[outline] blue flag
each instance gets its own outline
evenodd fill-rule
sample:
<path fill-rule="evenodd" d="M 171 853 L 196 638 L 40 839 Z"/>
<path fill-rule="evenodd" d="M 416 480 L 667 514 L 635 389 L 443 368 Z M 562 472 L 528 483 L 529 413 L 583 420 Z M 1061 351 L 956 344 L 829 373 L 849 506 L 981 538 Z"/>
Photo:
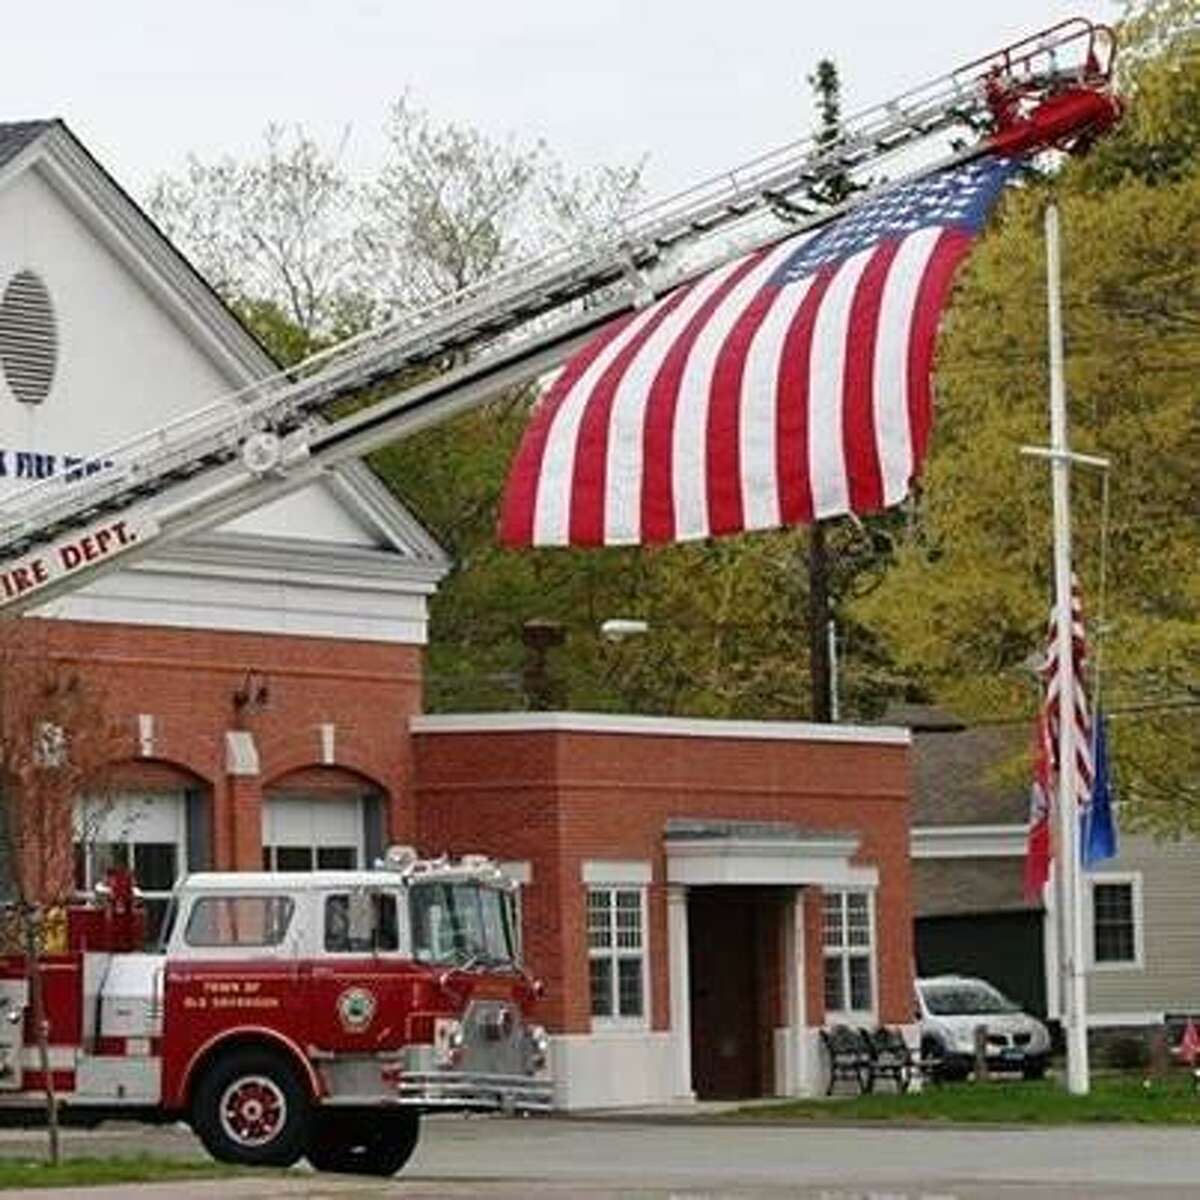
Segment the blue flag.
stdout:
<path fill-rule="evenodd" d="M 1081 853 L 1083 866 L 1088 867 L 1099 861 L 1117 856 L 1117 835 L 1113 817 L 1108 765 L 1106 722 L 1103 712 L 1097 711 L 1094 726 L 1093 762 L 1094 774 L 1090 800 L 1085 808 L 1082 820 Z"/>

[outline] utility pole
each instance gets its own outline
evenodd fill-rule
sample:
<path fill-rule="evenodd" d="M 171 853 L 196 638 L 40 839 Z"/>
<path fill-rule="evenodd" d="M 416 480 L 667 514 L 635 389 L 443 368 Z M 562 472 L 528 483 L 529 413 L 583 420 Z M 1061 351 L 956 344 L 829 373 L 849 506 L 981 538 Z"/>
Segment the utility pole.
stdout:
<path fill-rule="evenodd" d="M 807 620 L 808 624 L 810 661 L 811 714 L 814 721 L 824 723 L 833 720 L 831 697 L 831 667 L 827 629 L 832 620 L 829 585 L 829 561 L 824 528 L 819 522 L 814 522 L 809 530 L 808 551 L 808 571 L 809 579 Z"/>
<path fill-rule="evenodd" d="M 833 666 L 828 628 L 833 620 L 830 561 L 825 527 L 815 519 L 808 530 L 807 562 L 808 584 L 808 609 L 807 614 L 810 663 L 810 705 L 812 720 L 826 724 L 838 719 L 833 700 Z M 836 141 L 841 135 L 840 112 L 840 82 L 835 62 L 822 58 L 808 81 L 819 111 L 820 122 L 816 137 L 821 145 Z M 819 203 L 835 205 L 842 202 L 858 188 L 844 172 L 826 177 L 809 191 L 811 198 Z"/>

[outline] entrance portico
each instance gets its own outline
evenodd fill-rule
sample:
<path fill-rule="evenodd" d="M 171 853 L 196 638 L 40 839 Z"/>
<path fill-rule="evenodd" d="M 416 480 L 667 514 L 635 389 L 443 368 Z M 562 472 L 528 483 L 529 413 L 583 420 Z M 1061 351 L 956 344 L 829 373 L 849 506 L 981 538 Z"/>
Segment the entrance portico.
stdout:
<path fill-rule="evenodd" d="M 720 1099 L 762 1094 L 801 1095 L 818 1090 L 819 1065 L 814 1053 L 815 1026 L 810 1028 L 806 962 L 806 893 L 811 889 L 853 890 L 873 895 L 879 880 L 877 867 L 852 863 L 860 838 L 844 832 L 816 831 L 785 823 L 672 818 L 664 829 L 668 892 L 668 950 L 676 1096 Z"/>

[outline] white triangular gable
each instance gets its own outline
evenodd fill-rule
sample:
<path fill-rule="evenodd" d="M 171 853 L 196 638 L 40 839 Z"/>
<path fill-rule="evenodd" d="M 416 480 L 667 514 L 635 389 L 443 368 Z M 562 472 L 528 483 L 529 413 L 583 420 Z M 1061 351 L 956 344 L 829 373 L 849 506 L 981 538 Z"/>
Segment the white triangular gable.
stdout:
<path fill-rule="evenodd" d="M 19 368 L 0 359 L 0 495 L 42 474 L 68 469 L 71 460 L 94 455 L 227 396 L 273 370 L 269 360 L 222 305 L 62 126 L 53 126 L 17 160 L 0 168 L 0 300 L 18 272 L 33 272 L 49 297 L 56 354 L 53 383 L 40 403 L 18 395 Z M 220 545 L 229 544 L 241 564 L 257 542 L 297 588 L 306 588 L 306 573 L 328 596 L 330 571 L 342 578 L 350 594 L 363 583 L 348 566 L 347 554 L 371 577 L 371 591 L 408 597 L 395 613 L 347 632 L 338 619 L 314 618 L 289 631 L 423 641 L 425 598 L 445 568 L 444 556 L 418 524 L 360 464 L 164 554 L 176 592 L 183 588 L 189 545 L 203 546 L 208 571 Z M 278 631 L 275 614 L 255 618 L 249 596 L 242 616 L 222 604 L 187 606 L 132 601 L 133 594 L 160 589 L 165 577 L 157 557 L 91 585 L 54 606 L 57 614 L 93 618 L 254 629 L 257 620 Z M 327 608 L 344 611 L 346 597 L 328 597 Z M 310 611 L 317 602 L 308 595 L 300 608 Z"/>

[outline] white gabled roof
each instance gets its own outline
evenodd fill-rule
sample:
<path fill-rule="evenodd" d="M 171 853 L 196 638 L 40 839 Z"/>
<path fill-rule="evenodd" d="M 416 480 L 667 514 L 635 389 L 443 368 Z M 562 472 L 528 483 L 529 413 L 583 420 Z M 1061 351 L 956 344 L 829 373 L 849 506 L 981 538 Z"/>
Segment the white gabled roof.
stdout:
<path fill-rule="evenodd" d="M 209 285 L 108 172 L 93 157 L 60 119 L 0 123 L 0 192 L 29 170 L 37 171 L 92 233 L 139 283 L 188 340 L 216 367 L 231 392 L 277 372 L 278 366 Z M 338 469 L 322 492 L 396 561 L 418 565 L 440 577 L 450 567 L 446 555 L 416 519 L 361 462 Z M 205 541 L 217 541 L 220 533 L 207 535 Z M 329 520 L 330 530 L 337 531 L 337 521 Z"/>

